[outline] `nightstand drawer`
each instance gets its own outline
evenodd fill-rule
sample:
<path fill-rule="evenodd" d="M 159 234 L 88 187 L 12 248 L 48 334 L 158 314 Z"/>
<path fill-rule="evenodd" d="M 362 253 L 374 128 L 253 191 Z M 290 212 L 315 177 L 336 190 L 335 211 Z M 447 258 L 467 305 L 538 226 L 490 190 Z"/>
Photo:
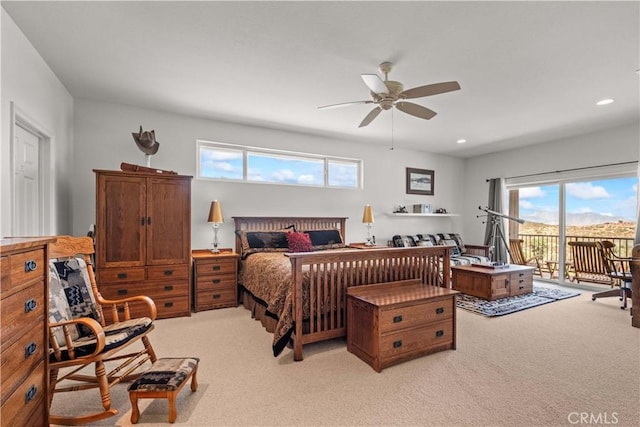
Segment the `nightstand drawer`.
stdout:
<path fill-rule="evenodd" d="M 198 310 L 203 310 L 215 308 L 229 307 L 233 307 L 237 306 L 236 295 L 236 288 L 235 287 L 226 287 L 215 290 L 207 291 L 198 291 L 196 296 L 197 300 Z"/>
<path fill-rule="evenodd" d="M 196 263 L 196 275 L 200 276 L 205 275 L 233 274 L 235 274 L 237 265 L 235 258 L 233 259 L 207 260 L 201 260 Z"/>
<path fill-rule="evenodd" d="M 224 274 L 226 275 L 204 276 L 197 276 L 196 283 L 198 291 L 210 290 L 214 290 L 223 287 L 234 287 L 237 285 L 236 280 L 236 274 Z"/>

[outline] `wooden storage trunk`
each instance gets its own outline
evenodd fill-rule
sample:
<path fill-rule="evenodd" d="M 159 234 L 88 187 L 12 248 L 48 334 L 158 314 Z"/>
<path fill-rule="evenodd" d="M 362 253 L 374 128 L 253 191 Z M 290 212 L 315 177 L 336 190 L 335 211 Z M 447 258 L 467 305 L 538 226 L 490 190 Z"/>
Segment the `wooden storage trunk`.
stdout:
<path fill-rule="evenodd" d="M 389 366 L 427 354 L 443 350 L 456 348 L 456 320 L 455 297 L 458 291 L 422 284 L 418 279 L 381 284 L 351 287 L 347 289 L 347 348 L 379 372 Z"/>

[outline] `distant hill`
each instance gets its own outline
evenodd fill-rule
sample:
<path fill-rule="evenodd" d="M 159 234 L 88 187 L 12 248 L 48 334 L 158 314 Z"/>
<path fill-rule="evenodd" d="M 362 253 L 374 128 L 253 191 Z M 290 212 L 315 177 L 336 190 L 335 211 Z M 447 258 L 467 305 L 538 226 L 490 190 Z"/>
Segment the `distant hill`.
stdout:
<path fill-rule="evenodd" d="M 571 225 L 567 226 L 566 234 L 570 236 L 621 238 L 633 238 L 635 234 L 636 223 L 632 221 L 621 221 L 587 225 Z M 519 234 L 559 235 L 558 224 L 549 224 L 527 221 L 519 227 Z"/>
<path fill-rule="evenodd" d="M 623 222 L 628 222 L 635 223 L 632 219 L 620 217 L 615 217 L 592 212 L 586 213 L 571 213 L 567 214 L 566 221 L 567 225 L 572 226 L 587 226 L 595 224 L 599 224 Z M 528 222 L 540 223 L 554 225 L 558 225 L 558 212 L 548 212 L 540 211 L 532 215 L 524 215 L 520 217 Z"/>

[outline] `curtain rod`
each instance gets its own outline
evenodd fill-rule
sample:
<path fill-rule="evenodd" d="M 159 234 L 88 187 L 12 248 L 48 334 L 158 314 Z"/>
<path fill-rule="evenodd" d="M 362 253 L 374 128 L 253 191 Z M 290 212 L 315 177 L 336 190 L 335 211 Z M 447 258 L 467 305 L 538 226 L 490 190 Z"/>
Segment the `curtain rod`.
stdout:
<path fill-rule="evenodd" d="M 610 164 L 584 167 L 576 168 L 561 170 L 531 174 L 523 175 L 519 176 L 507 177 L 504 179 L 508 179 L 521 178 L 535 176 L 550 174 L 555 173 L 559 173 L 572 171 L 583 170 L 598 168 L 604 167 L 625 165 L 634 164 L 638 164 L 638 161 L 630 161 L 628 162 L 614 163 Z M 486 179 L 486 182 L 488 182 L 492 179 Z"/>

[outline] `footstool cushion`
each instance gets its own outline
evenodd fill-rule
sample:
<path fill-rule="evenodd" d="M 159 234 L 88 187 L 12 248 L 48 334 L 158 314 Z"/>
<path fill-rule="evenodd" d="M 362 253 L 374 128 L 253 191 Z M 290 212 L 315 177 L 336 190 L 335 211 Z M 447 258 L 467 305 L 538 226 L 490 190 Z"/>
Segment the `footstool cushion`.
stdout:
<path fill-rule="evenodd" d="M 128 389 L 132 407 L 131 423 L 137 423 L 139 416 L 139 412 L 137 402 L 138 398 L 164 398 L 168 399 L 169 407 L 169 422 L 173 423 L 177 416 L 175 405 L 175 399 L 178 393 L 191 376 L 191 391 L 197 391 L 197 385 L 196 375 L 199 359 L 194 357 L 189 358 L 160 358 L 146 371 L 131 384 Z"/>

